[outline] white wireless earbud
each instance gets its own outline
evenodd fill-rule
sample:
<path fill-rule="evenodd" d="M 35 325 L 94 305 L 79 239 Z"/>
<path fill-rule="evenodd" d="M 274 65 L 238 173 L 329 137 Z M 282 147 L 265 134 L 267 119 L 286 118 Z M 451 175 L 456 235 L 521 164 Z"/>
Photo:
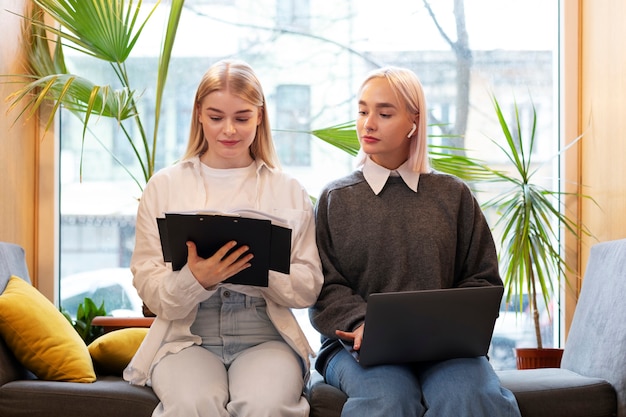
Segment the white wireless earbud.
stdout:
<path fill-rule="evenodd" d="M 415 131 L 417 127 L 415 123 L 414 122 L 411 130 L 408 134 L 407 137 L 407 138 L 411 138 L 411 137 Z"/>

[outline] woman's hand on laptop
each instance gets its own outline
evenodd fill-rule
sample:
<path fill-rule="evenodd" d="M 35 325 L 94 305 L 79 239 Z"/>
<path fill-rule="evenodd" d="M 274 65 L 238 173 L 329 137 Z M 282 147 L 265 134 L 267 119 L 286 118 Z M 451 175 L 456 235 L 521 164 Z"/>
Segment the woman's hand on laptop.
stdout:
<path fill-rule="evenodd" d="M 336 335 L 340 338 L 347 341 L 352 341 L 354 350 L 359 350 L 361 345 L 364 329 L 364 323 L 358 327 L 358 328 L 351 332 L 347 332 L 339 330 L 336 330 Z"/>

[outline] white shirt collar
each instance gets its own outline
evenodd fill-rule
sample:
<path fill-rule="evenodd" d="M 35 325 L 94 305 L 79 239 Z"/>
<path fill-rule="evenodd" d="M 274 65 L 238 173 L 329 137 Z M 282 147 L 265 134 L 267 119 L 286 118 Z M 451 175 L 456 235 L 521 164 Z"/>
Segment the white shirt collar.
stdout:
<path fill-rule="evenodd" d="M 390 176 L 400 176 L 408 187 L 416 193 L 419 180 L 419 173 L 412 171 L 408 165 L 408 160 L 395 170 L 390 170 L 377 164 L 368 156 L 367 156 L 362 168 L 363 175 L 373 192 L 377 195 L 381 192 L 389 177 Z"/>
<path fill-rule="evenodd" d="M 200 157 L 201 156 L 197 155 L 182 161 L 183 162 L 191 163 L 194 168 L 199 169 L 201 168 L 201 164 Z M 256 170 L 258 174 L 262 169 L 266 169 L 271 170 L 271 168 L 263 161 L 259 159 L 255 159 L 252 164 L 256 164 Z"/>

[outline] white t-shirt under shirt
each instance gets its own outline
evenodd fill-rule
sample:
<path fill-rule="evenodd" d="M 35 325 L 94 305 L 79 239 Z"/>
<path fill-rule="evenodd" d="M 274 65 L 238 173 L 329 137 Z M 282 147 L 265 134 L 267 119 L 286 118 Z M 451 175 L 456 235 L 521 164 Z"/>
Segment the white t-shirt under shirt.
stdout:
<path fill-rule="evenodd" d="M 241 168 L 220 169 L 212 168 L 202 163 L 201 168 L 203 180 L 207 191 L 207 209 L 227 213 L 233 210 L 246 208 L 247 209 L 254 209 L 257 189 L 256 185 L 257 181 L 257 176 L 256 174 L 257 166 L 254 160 L 249 166 Z M 230 288 L 235 291 L 257 297 L 261 296 L 261 292 L 257 287 L 224 283 L 219 285 Z"/>
<path fill-rule="evenodd" d="M 207 192 L 207 209 L 225 212 L 243 208 L 254 209 L 255 206 L 257 187 L 256 163 L 253 161 L 249 166 L 241 168 L 221 169 L 212 168 L 204 164 L 201 164 L 202 176 Z"/>

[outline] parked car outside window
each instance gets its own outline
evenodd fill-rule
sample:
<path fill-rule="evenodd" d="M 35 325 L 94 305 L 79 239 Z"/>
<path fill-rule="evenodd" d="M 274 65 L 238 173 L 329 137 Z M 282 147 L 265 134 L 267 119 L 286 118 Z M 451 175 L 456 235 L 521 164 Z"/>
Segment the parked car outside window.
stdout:
<path fill-rule="evenodd" d="M 104 307 L 108 315 L 120 317 L 135 317 L 142 316 L 142 301 L 132 283 L 133 276 L 129 268 L 106 268 L 83 272 L 61 278 L 61 307 L 75 319 L 79 304 L 83 303 L 85 298 L 91 298 L 98 307 L 104 301 Z"/>

